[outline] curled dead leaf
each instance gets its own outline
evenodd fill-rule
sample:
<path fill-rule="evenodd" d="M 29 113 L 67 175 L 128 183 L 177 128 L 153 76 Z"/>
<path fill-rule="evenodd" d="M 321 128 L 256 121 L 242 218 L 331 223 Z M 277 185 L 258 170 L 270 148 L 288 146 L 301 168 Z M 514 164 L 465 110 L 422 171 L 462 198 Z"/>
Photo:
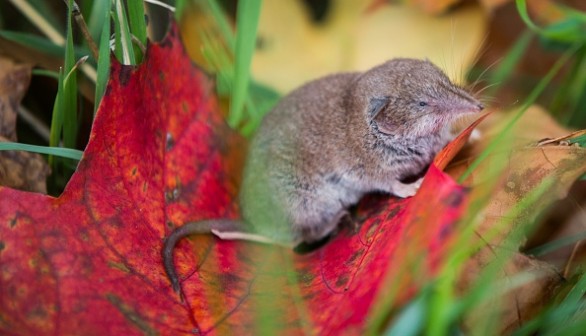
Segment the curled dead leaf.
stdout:
<path fill-rule="evenodd" d="M 47 193 L 46 180 L 50 172 L 50 169 L 41 155 L 34 153 L 22 151 L 0 151 L 0 185 L 20 190 L 43 193 Z M 8 141 L 5 138 L 0 136 L 0 142 Z"/>
<path fill-rule="evenodd" d="M 523 276 L 527 280 L 522 284 L 511 287 L 508 292 L 497 296 L 487 306 L 499 307 L 498 313 L 501 318 L 500 332 L 511 331 L 530 318 L 548 303 L 555 293 L 554 289 L 564 280 L 560 271 L 551 264 L 536 260 L 517 252 L 525 240 L 521 239 L 514 240 L 517 245 L 510 245 L 512 235 L 524 235 L 540 212 L 558 199 L 564 198 L 572 185 L 586 170 L 586 148 L 556 145 L 562 139 L 569 139 L 583 132 L 571 132 L 561 127 L 541 108 L 532 106 L 520 120 L 502 146 L 487 157 L 465 182 L 472 188 L 471 202 L 484 202 L 484 206 L 478 209 L 478 220 L 471 243 L 479 247 L 476 253 L 466 262 L 459 283 L 460 289 L 463 293 L 474 284 L 483 271 L 495 263 L 501 262 L 497 255 L 512 255 L 499 269 L 497 280 L 505 284 Z M 496 137 L 502 136 L 502 130 L 508 119 L 494 114 L 482 126 L 483 138 L 472 145 L 471 156 L 453 163 L 446 170 L 454 177 L 460 176 L 478 154 Z M 481 306 L 465 323 L 472 326 L 480 314 L 487 314 Z M 543 138 L 555 138 L 544 145 L 537 145 L 537 141 Z"/>
<path fill-rule="evenodd" d="M 11 60 L 6 58 L 0 57 L 0 141 L 4 142 L 8 141 L 13 142 L 17 141 L 16 130 L 16 123 L 18 111 L 20 103 L 28 88 L 31 75 L 31 67 L 28 65 L 15 63 Z M 0 151 L 0 185 L 26 191 L 33 191 L 46 193 L 46 179 L 50 171 L 47 165 L 41 155 L 33 153 L 20 151 Z"/>
<path fill-rule="evenodd" d="M 28 88 L 31 76 L 31 67 L 28 65 L 15 63 L 11 60 L 0 56 L 0 136 L 3 136 L 10 141 L 16 141 L 16 120 L 19 106 Z"/>

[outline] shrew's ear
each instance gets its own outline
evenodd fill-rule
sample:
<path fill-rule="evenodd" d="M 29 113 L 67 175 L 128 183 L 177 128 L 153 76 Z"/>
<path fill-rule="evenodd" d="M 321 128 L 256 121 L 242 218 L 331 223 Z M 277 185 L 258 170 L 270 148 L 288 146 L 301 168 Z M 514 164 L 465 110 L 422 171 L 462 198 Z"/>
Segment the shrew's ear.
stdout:
<path fill-rule="evenodd" d="M 370 99 L 367 114 L 370 121 L 371 121 L 375 120 L 379 113 L 382 111 L 389 101 L 389 97 L 384 97 L 382 98 L 374 98 Z"/>
<path fill-rule="evenodd" d="M 382 113 L 388 105 L 391 97 L 385 97 L 383 98 L 373 98 L 369 101 L 368 114 L 369 120 L 371 125 L 376 125 L 376 129 L 381 133 L 389 135 L 394 133 L 393 130 L 397 129 L 396 121 L 389 118 L 389 116 L 385 116 L 385 113 Z"/>

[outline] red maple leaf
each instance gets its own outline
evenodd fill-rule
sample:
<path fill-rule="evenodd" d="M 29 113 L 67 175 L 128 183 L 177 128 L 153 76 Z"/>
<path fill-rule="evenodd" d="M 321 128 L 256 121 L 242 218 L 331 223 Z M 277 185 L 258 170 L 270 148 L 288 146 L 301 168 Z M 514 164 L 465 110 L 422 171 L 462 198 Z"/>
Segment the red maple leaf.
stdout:
<path fill-rule="evenodd" d="M 95 119 L 89 143 L 75 173 L 61 196 L 57 198 L 0 187 L 0 333 L 19 335 L 56 334 L 175 334 L 179 332 L 209 334 L 256 334 L 264 332 L 325 334 L 361 334 L 367 325 L 367 315 L 382 302 L 403 302 L 433 275 L 450 240 L 452 224 L 460 217 L 466 202 L 466 191 L 433 165 L 417 195 L 413 198 L 375 197 L 364 201 L 358 210 L 358 230 L 344 229 L 323 247 L 303 256 L 282 248 L 245 242 L 221 241 L 209 235 L 182 241 L 176 249 L 175 258 L 185 300 L 177 296 L 164 272 L 161 255 L 162 240 L 175 227 L 198 219 L 237 217 L 238 212 L 233 200 L 237 190 L 238 168 L 233 158 L 242 152 L 242 140 L 223 123 L 213 91 L 213 82 L 187 58 L 174 26 L 163 43 L 150 45 L 143 64 L 135 68 L 113 63 L 110 82 Z M 437 164 L 442 167 L 464 140 L 462 135 Z"/>

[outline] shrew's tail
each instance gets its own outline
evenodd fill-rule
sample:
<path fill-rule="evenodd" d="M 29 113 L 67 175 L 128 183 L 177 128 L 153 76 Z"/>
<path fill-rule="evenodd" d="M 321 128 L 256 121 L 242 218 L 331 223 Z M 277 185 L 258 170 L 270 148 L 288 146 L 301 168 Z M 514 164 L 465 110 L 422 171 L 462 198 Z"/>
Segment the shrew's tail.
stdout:
<path fill-rule="evenodd" d="M 235 232 L 243 230 L 242 222 L 238 220 L 220 219 L 208 220 L 187 223 L 175 229 L 170 235 L 165 238 L 162 253 L 163 262 L 166 273 L 171 282 L 174 291 L 179 294 L 181 289 L 178 276 L 177 275 L 173 258 L 173 251 L 176 244 L 183 238 L 190 235 L 199 234 L 207 234 L 219 232 Z"/>

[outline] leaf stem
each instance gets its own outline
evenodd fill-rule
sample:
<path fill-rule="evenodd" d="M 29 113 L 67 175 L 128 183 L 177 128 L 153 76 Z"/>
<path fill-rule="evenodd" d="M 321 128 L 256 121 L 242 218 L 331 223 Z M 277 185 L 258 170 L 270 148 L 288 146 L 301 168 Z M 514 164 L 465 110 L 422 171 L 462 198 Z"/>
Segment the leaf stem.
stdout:
<path fill-rule="evenodd" d="M 97 61 L 99 57 L 98 48 L 89 31 L 88 27 L 76 1 L 73 1 L 71 11 L 71 13 L 77 24 L 85 40 L 86 40 L 94 58 Z M 68 0 L 64 0 L 65 3 L 68 4 Z"/>

